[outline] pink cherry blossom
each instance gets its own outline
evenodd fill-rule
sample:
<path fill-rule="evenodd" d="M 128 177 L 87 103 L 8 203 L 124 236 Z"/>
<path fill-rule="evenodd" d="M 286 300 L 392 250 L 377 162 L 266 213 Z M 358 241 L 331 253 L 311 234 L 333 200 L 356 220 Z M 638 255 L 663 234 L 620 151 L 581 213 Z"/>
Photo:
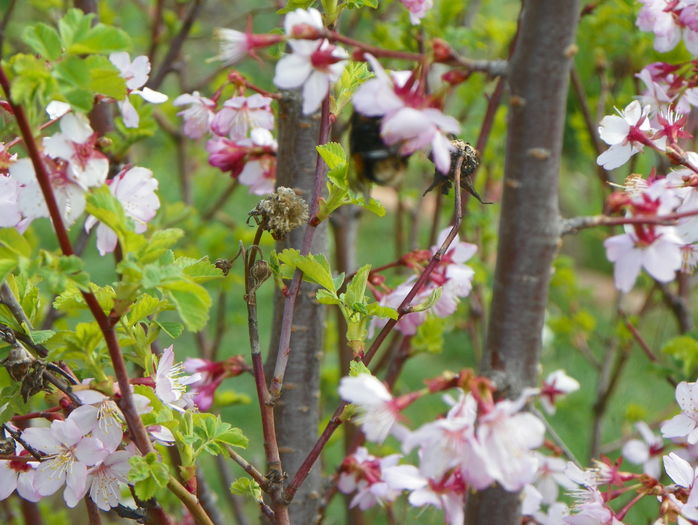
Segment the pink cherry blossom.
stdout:
<path fill-rule="evenodd" d="M 659 480 L 660 474 L 660 470 L 659 457 L 664 450 L 664 447 L 662 438 L 654 434 L 645 422 L 638 422 L 635 426 L 643 440 L 634 439 L 629 441 L 623 446 L 622 453 L 625 458 L 632 463 L 643 465 L 643 472 Z"/>
<path fill-rule="evenodd" d="M 300 40 L 292 39 L 288 42 L 293 52 L 283 57 L 277 64 L 274 80 L 274 84 L 282 89 L 293 89 L 302 87 L 303 103 L 303 114 L 313 113 L 318 110 L 323 100 L 328 94 L 330 84 L 338 79 L 346 65 L 347 53 L 344 49 L 334 45 L 326 40 Z M 285 19 L 285 27 L 287 35 L 292 35 L 294 27 L 301 24 L 306 24 L 319 29 L 323 28 L 321 16 L 317 9 L 312 8 L 307 10 L 298 9 L 288 14 Z"/>
<path fill-rule="evenodd" d="M 430 479 L 440 479 L 456 466 L 460 469 L 462 479 L 476 489 L 482 489 L 493 483 L 493 479 L 488 472 L 481 454 L 481 449 L 475 437 L 475 423 L 477 412 L 477 404 L 471 394 L 466 395 L 461 391 L 459 400 L 449 411 L 446 417 L 426 424 L 415 431 L 408 434 L 403 440 L 403 451 L 406 453 L 418 446 L 420 451 L 420 473 Z"/>
<path fill-rule="evenodd" d="M 361 374 L 354 377 L 345 377 L 341 379 L 339 389 L 340 397 L 346 401 L 356 405 L 359 410 L 358 420 L 367 440 L 382 443 L 390 432 L 397 420 L 399 413 L 399 409 L 395 401 L 390 393 L 380 380 L 369 374 Z"/>
<path fill-rule="evenodd" d="M 178 411 L 183 412 L 188 408 L 192 406 L 193 402 L 190 395 L 186 394 L 186 386 L 200 380 L 201 376 L 197 373 L 189 376 L 182 375 L 184 371 L 182 363 L 174 363 L 174 354 L 173 345 L 163 350 L 163 351 L 157 366 L 155 378 L 155 392 L 157 396 L 163 403 Z"/>
<path fill-rule="evenodd" d="M 224 171 L 229 171 L 233 178 L 237 178 L 239 182 L 249 187 L 250 193 L 260 195 L 273 192 L 274 188 L 276 169 L 276 162 L 275 155 L 277 147 L 276 141 L 267 129 L 257 128 L 252 130 L 249 138 L 240 139 L 236 141 L 222 137 L 216 137 L 208 141 L 206 148 L 209 153 L 209 163 Z"/>
<path fill-rule="evenodd" d="M 421 20 L 425 16 L 427 12 L 433 5 L 433 0 L 400 0 L 403 4 L 409 11 L 412 24 L 419 24 Z"/>
<path fill-rule="evenodd" d="M 130 94 L 138 95 L 149 103 L 159 104 L 165 102 L 169 98 L 165 94 L 155 91 L 147 87 L 144 87 L 148 79 L 151 67 L 150 62 L 148 57 L 143 55 L 135 58 L 131 61 L 128 52 L 117 52 L 110 54 L 109 58 L 112 63 L 119 70 L 121 77 L 125 79 L 128 93 L 124 100 L 118 102 L 122 115 L 125 127 L 130 128 L 137 128 L 139 125 L 139 116 L 129 99 Z"/>
<path fill-rule="evenodd" d="M 190 384 L 194 392 L 194 401 L 198 408 L 203 411 L 209 410 L 213 404 L 215 392 L 225 378 L 239 375 L 248 369 L 242 356 L 238 355 L 219 362 L 214 362 L 209 360 L 197 358 L 188 358 L 184 361 L 183 366 L 185 371 L 191 374 L 198 373 L 200 378 L 197 382 Z"/>
<path fill-rule="evenodd" d="M 426 312 L 421 311 L 404 314 L 400 319 L 395 326 L 395 329 L 406 335 L 412 335 L 416 334 L 418 328 L 426 319 Z M 395 288 L 393 291 L 382 296 L 379 301 L 379 305 L 396 308 L 401 304 L 412 288 L 414 280 L 412 277 L 411 279 Z M 371 337 L 375 331 L 381 329 L 387 322 L 387 318 L 375 317 L 370 321 L 369 334 Z M 423 293 L 417 295 L 413 301 L 414 304 L 418 304 L 422 300 L 426 300 L 429 294 L 424 295 Z"/>
<path fill-rule="evenodd" d="M 29 428 L 23 431 L 22 438 L 34 448 L 47 454 L 48 458 L 37 467 L 35 478 L 35 486 L 40 496 L 47 496 L 53 494 L 65 483 L 67 487 L 63 497 L 68 505 L 78 503 L 72 499 L 72 495 L 80 493 L 84 490 L 87 478 L 87 467 L 100 463 L 109 453 L 98 439 L 91 437 L 85 437 L 89 429 L 81 428 L 79 419 L 70 417 L 64 421 L 57 420 L 52 422 L 50 428 Z"/>
<path fill-rule="evenodd" d="M 243 32 L 231 29 L 219 28 L 214 31 L 214 36 L 219 44 L 219 54 L 214 57 L 213 60 L 220 60 L 232 65 L 236 63 L 248 55 L 256 57 L 255 49 L 260 48 L 267 47 L 283 41 L 284 36 L 275 34 L 255 34 L 251 33 L 251 27 L 248 27 L 247 31 Z"/>
<path fill-rule="evenodd" d="M 657 227 L 653 228 L 652 234 L 646 239 L 638 238 L 636 232 L 631 227 L 626 228 L 626 233 L 607 238 L 604 244 L 608 259 L 614 263 L 614 281 L 617 288 L 626 293 L 631 290 L 642 268 L 660 282 L 668 282 L 673 280 L 676 272 L 681 268 L 683 258 L 681 247 L 683 243 L 673 227 Z"/>
<path fill-rule="evenodd" d="M 55 159 L 62 159 L 68 163 L 68 176 L 77 184 L 85 190 L 91 187 L 101 185 L 106 179 L 108 173 L 109 165 L 107 157 L 95 149 L 96 136 L 91 127 L 88 120 L 84 115 L 73 113 L 68 113 L 61 118 L 60 123 L 61 132 L 44 139 L 44 151 L 51 157 Z"/>
<path fill-rule="evenodd" d="M 546 504 L 552 504 L 557 501 L 559 494 L 559 488 L 562 487 L 566 490 L 570 490 L 575 489 L 577 485 L 565 474 L 567 464 L 562 458 L 550 456 L 545 456 L 539 453 L 535 453 L 538 459 L 538 471 L 535 478 L 534 485 L 541 496 L 541 501 Z"/>
<path fill-rule="evenodd" d="M 690 520 L 698 520 L 698 484 L 695 483 L 698 476 L 698 469 L 694 469 L 687 461 L 673 452 L 668 455 L 663 457 L 664 466 L 667 474 L 677 485 L 686 489 L 689 491 L 689 495 L 685 503 L 680 502 L 672 493 L 669 497 L 676 506 L 681 514 L 686 518 Z"/>
<path fill-rule="evenodd" d="M 122 206 L 126 215 L 134 220 L 136 233 L 146 232 L 147 224 L 155 215 L 160 206 L 160 202 L 156 192 L 158 185 L 158 180 L 154 178 L 151 170 L 139 166 L 123 170 L 108 182 L 111 193 L 115 196 Z M 118 242 L 116 233 L 107 226 L 100 222 L 97 227 L 97 247 L 101 255 L 113 252 Z M 88 232 L 98 221 L 95 217 L 90 216 L 85 223 L 85 228 Z"/>
<path fill-rule="evenodd" d="M 271 98 L 255 94 L 249 97 L 237 96 L 230 99 L 225 102 L 222 109 L 215 115 L 211 123 L 211 130 L 216 134 L 222 136 L 228 136 L 233 140 L 246 138 L 249 130 L 254 128 L 273 129 L 274 125 L 274 117 L 271 111 Z"/>
<path fill-rule="evenodd" d="M 435 166 L 443 173 L 448 173 L 450 166 L 450 142 L 447 135 L 458 133 L 460 126 L 454 118 L 443 114 L 435 105 L 435 101 L 424 94 L 414 74 L 407 75 L 403 73 L 388 75 L 377 60 L 373 56 L 366 54 L 365 58 L 369 61 L 376 77 L 365 82 L 355 93 L 353 99 L 355 109 L 360 113 L 369 116 L 383 116 L 381 127 L 381 136 L 387 145 L 400 144 L 400 154 L 407 155 L 430 145 Z"/>
<path fill-rule="evenodd" d="M 620 116 L 608 115 L 602 119 L 598 129 L 600 138 L 611 147 L 598 156 L 597 163 L 607 170 L 612 170 L 622 165 L 629 160 L 631 156 L 641 151 L 645 145 L 651 142 L 651 136 L 654 131 L 651 126 L 648 117 L 650 106 L 641 107 L 639 101 L 633 101 L 623 111 L 617 110 Z"/>
<path fill-rule="evenodd" d="M 49 217 L 48 207 L 46 205 L 43 194 L 37 180 L 32 162 L 29 158 L 23 158 L 14 163 L 10 168 L 10 176 L 16 183 L 18 192 L 17 205 L 21 214 L 25 219 L 25 226 L 35 219 L 42 217 Z M 71 225 L 83 213 L 86 204 L 84 188 L 77 183 L 68 175 L 66 162 L 49 171 L 50 180 L 61 215 L 67 226 Z"/>
<path fill-rule="evenodd" d="M 184 120 L 184 134 L 188 137 L 194 139 L 200 138 L 208 132 L 210 124 L 214 116 L 215 102 L 207 98 L 200 95 L 198 91 L 195 91 L 191 94 L 183 94 L 179 96 L 173 101 L 173 105 L 178 106 L 189 105 L 188 108 L 178 113 Z"/>
<path fill-rule="evenodd" d="M 671 419 L 663 423 L 660 428 L 663 437 L 670 438 L 681 438 L 685 437 L 688 443 L 692 445 L 698 443 L 698 383 L 680 382 L 676 388 L 675 395 L 682 412 Z"/>
<path fill-rule="evenodd" d="M 589 488 L 579 491 L 576 495 L 577 501 L 574 507 L 574 515 L 563 517 L 564 523 L 571 525 L 589 525 L 593 524 L 606 525 L 622 525 L 622 522 L 616 518 L 612 510 L 606 504 L 601 493 L 595 488 Z"/>
<path fill-rule="evenodd" d="M 408 500 L 411 505 L 419 507 L 430 505 L 440 509 L 444 511 L 444 519 L 447 524 L 452 525 L 462 525 L 464 521 L 464 498 L 467 488 L 459 470 L 455 470 L 453 473 L 438 481 L 430 480 L 422 487 L 411 492 Z"/>
<path fill-rule="evenodd" d="M 129 460 L 134 454 L 126 450 L 120 450 L 110 454 L 99 464 L 89 469 L 85 488 L 85 492 L 89 492 L 90 497 L 101 510 L 107 511 L 118 505 L 121 498 L 121 490 L 128 482 L 128 473 L 130 469 Z"/>
<path fill-rule="evenodd" d="M 36 469 L 39 464 L 39 461 L 26 461 L 18 459 L 11 460 L 0 460 L 0 502 L 6 499 L 16 490 L 20 497 L 28 501 L 35 502 L 39 501 L 43 497 L 39 493 L 35 485 L 35 481 Z M 30 457 L 29 453 L 25 450 L 17 442 L 16 447 L 16 456 L 26 458 Z"/>
<path fill-rule="evenodd" d="M 71 419 L 76 420 L 81 428 L 88 429 L 93 437 L 98 438 L 109 451 L 115 451 L 123 439 L 123 425 L 125 420 L 122 412 L 113 400 L 102 393 L 92 390 L 76 391 L 76 395 L 84 404 L 71 412 Z"/>
<path fill-rule="evenodd" d="M 506 400 L 498 401 L 489 412 L 480 417 L 476 435 L 481 448 L 481 455 L 489 474 L 507 490 L 512 491 L 521 490 L 525 485 L 533 480 L 538 469 L 538 459 L 532 451 L 542 445 L 545 432 L 544 424 L 531 413 L 521 411 L 530 393 L 525 393 L 517 401 Z"/>
<path fill-rule="evenodd" d="M 439 317 L 448 317 L 455 312 L 459 299 L 468 295 L 472 288 L 472 279 L 474 275 L 474 271 L 464 263 L 472 257 L 477 250 L 477 246 L 466 242 L 461 242 L 457 234 L 453 241 L 436 268 L 430 275 L 430 282 L 437 286 L 442 286 L 442 294 L 434 305 L 433 312 Z M 450 227 L 440 231 L 436 244 L 432 248 L 432 253 L 436 253 L 450 232 Z"/>
<path fill-rule="evenodd" d="M 570 393 L 577 391 L 580 387 L 579 383 L 573 378 L 567 375 L 564 370 L 556 370 L 547 376 L 541 389 L 540 398 L 541 403 L 546 411 L 550 414 L 555 413 L 555 404 L 558 399 Z"/>
<path fill-rule="evenodd" d="M 365 447 L 359 447 L 354 454 L 347 457 L 343 462 L 337 484 L 337 488 L 344 494 L 356 493 L 350 504 L 351 508 L 357 506 L 362 510 L 366 510 L 374 505 L 394 501 L 400 494 L 402 490 L 416 488 L 424 484 L 417 472 L 416 466 L 408 465 L 397 465 L 401 455 L 396 454 L 381 458 L 370 455 Z"/>
<path fill-rule="evenodd" d="M 18 185 L 16 180 L 8 175 L 4 175 L 0 173 L 0 228 L 16 226 L 22 219 L 18 199 Z"/>
<path fill-rule="evenodd" d="M 693 0 L 640 0 L 643 6 L 638 14 L 637 25 L 641 30 L 653 32 L 655 36 L 654 47 L 657 51 L 664 52 L 671 50 L 683 39 L 687 49 L 694 55 L 698 54 L 698 10 Z"/>

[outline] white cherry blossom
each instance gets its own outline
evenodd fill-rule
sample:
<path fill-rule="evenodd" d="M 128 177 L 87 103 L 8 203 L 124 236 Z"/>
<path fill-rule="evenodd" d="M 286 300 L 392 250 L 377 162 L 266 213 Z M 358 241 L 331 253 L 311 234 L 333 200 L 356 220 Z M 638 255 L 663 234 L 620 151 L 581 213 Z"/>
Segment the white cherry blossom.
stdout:
<path fill-rule="evenodd" d="M 186 386 L 200 380 L 200 374 L 196 373 L 189 376 L 183 375 L 183 366 L 181 362 L 175 364 L 173 345 L 163 350 L 163 351 L 157 366 L 155 378 L 155 392 L 158 398 L 165 404 L 178 411 L 182 412 L 193 405 L 193 401 L 186 392 Z"/>
<path fill-rule="evenodd" d="M 390 432 L 396 421 L 399 411 L 393 397 L 381 381 L 369 374 L 362 374 L 352 377 L 345 377 L 340 381 L 339 392 L 341 398 L 357 406 L 359 413 L 358 421 L 367 440 L 382 443 Z"/>
<path fill-rule="evenodd" d="M 648 118 L 650 106 L 642 107 L 637 100 L 630 103 L 623 111 L 617 110 L 620 115 L 607 115 L 601 121 L 598 129 L 600 138 L 611 147 L 599 155 L 597 163 L 607 170 L 612 170 L 622 165 L 629 160 L 631 156 L 641 151 L 644 147 L 643 140 L 649 141 L 653 131 Z"/>
<path fill-rule="evenodd" d="M 130 94 L 138 95 L 149 103 L 159 104 L 165 102 L 169 98 L 164 94 L 156 91 L 144 86 L 148 80 L 151 67 L 150 62 L 148 57 L 144 55 L 138 56 L 131 61 L 130 56 L 127 52 L 117 52 L 110 54 L 109 58 L 113 65 L 119 70 L 121 77 L 125 79 L 128 93 L 124 100 L 118 102 L 122 115 L 125 127 L 130 128 L 137 128 L 139 125 L 139 116 L 129 99 Z"/>

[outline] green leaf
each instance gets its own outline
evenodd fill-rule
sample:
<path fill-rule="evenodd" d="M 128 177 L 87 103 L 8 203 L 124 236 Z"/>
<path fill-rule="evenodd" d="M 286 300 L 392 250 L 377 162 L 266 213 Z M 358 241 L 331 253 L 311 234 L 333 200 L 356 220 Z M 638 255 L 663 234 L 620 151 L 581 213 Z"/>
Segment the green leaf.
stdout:
<path fill-rule="evenodd" d="M 85 55 L 99 53 L 109 53 L 128 50 L 130 46 L 130 38 L 125 31 L 109 26 L 100 23 L 92 27 L 93 14 L 86 14 L 78 9 L 71 9 L 59 22 L 59 30 L 64 46 L 69 54 L 78 55 Z"/>
<path fill-rule="evenodd" d="M 32 340 L 35 344 L 42 344 L 46 342 L 52 338 L 56 333 L 55 331 L 51 330 L 34 330 L 29 333 Z"/>
<path fill-rule="evenodd" d="M 180 317 L 185 324 L 188 330 L 194 332 L 200 330 L 205 327 L 209 317 L 208 313 L 211 305 L 211 298 L 207 291 L 200 285 L 193 282 L 179 280 L 164 284 L 160 287 L 168 292 L 168 294 L 172 300 Z"/>
<path fill-rule="evenodd" d="M 68 53 L 79 54 L 104 53 L 111 53 L 129 50 L 131 43 L 130 38 L 126 32 L 120 29 L 102 24 L 97 24 L 80 40 L 73 43 L 68 49 Z"/>
<path fill-rule="evenodd" d="M 128 314 L 128 322 L 132 325 L 137 323 L 149 316 L 158 313 L 167 308 L 167 301 L 162 300 L 148 294 L 142 294 L 131 307 Z"/>
<path fill-rule="evenodd" d="M 324 304 L 340 304 L 341 302 L 338 297 L 336 293 L 329 291 L 323 288 L 322 288 L 317 291 L 316 295 L 316 299 L 319 303 Z"/>
<path fill-rule="evenodd" d="M 297 268 L 303 272 L 303 278 L 308 281 L 318 284 L 331 292 L 336 293 L 337 288 L 333 279 L 330 267 L 328 262 L 324 255 L 316 255 L 310 254 L 302 257 L 297 249 L 286 249 L 278 254 L 278 259 L 292 268 Z"/>
<path fill-rule="evenodd" d="M 14 270 L 17 264 L 16 260 L 8 259 L 0 259 L 0 283 L 4 281 L 9 274 Z"/>
<path fill-rule="evenodd" d="M 228 423 L 222 421 L 218 415 L 207 413 L 196 413 L 191 415 L 193 422 L 193 430 L 194 434 L 190 439 L 193 449 L 195 458 L 204 452 L 214 455 L 225 454 L 225 446 L 232 446 L 242 448 L 246 448 L 248 444 L 248 440 L 240 429 L 232 426 Z"/>
<path fill-rule="evenodd" d="M 672 338 L 662 347 L 661 352 L 667 355 L 672 356 L 681 362 L 683 372 L 687 377 L 693 375 L 692 373 L 698 362 L 698 341 L 691 337 L 685 335 Z"/>
<path fill-rule="evenodd" d="M 32 252 L 31 247 L 24 237 L 14 228 L 4 228 L 0 230 L 0 258 L 16 258 L 17 256 L 30 257 Z"/>
<path fill-rule="evenodd" d="M 346 154 L 341 144 L 334 142 L 329 142 L 322 145 L 318 145 L 316 148 L 319 154 L 325 162 L 330 170 L 333 170 L 339 167 L 346 165 L 347 161 Z"/>
<path fill-rule="evenodd" d="M 367 284 L 368 276 L 372 265 L 364 265 L 359 269 L 346 287 L 346 291 L 343 298 L 346 304 L 351 305 L 358 303 L 365 303 L 365 291 Z"/>
<path fill-rule="evenodd" d="M 168 483 L 170 478 L 169 467 L 159 459 L 156 453 L 152 452 L 144 456 L 133 456 L 128 460 L 131 467 L 128 474 L 128 481 L 134 484 L 136 495 L 143 500 L 148 500 L 154 497 L 159 488 L 164 488 Z"/>
<path fill-rule="evenodd" d="M 243 477 L 237 479 L 230 485 L 229 490 L 233 494 L 254 498 L 255 501 L 262 501 L 262 492 L 260 487 L 257 482 L 249 478 Z"/>
<path fill-rule="evenodd" d="M 173 228 L 169 229 L 155 231 L 139 253 L 138 258 L 141 263 L 149 263 L 157 260 L 183 236 L 184 232 L 180 229 Z"/>
<path fill-rule="evenodd" d="M 199 259 L 181 257 L 176 260 L 176 265 L 183 269 L 183 273 L 194 281 L 200 283 L 224 277 L 222 271 L 217 267 L 206 257 Z"/>
<path fill-rule="evenodd" d="M 389 307 L 381 305 L 375 302 L 366 305 L 366 314 L 372 316 L 392 319 L 397 320 L 398 318 L 398 313 L 396 309 Z"/>
<path fill-rule="evenodd" d="M 349 364 L 350 369 L 349 374 L 352 378 L 362 374 L 366 374 L 371 375 L 370 371 L 362 361 L 351 360 Z"/>
<path fill-rule="evenodd" d="M 9 59 L 8 66 L 12 74 L 11 85 L 12 99 L 16 104 L 32 107 L 37 104 L 45 107 L 49 101 L 59 96 L 57 83 L 52 74 L 47 62 L 32 55 L 16 54 Z"/>
<path fill-rule="evenodd" d="M 126 80 L 122 78 L 118 69 L 109 61 L 107 57 L 99 55 L 90 55 L 84 60 L 89 70 L 89 89 L 93 92 L 97 93 L 119 100 L 123 100 L 127 95 Z"/>
<path fill-rule="evenodd" d="M 410 310 L 413 312 L 422 312 L 428 310 L 438 301 L 442 294 L 443 289 L 440 285 L 432 291 L 427 299 L 421 303 L 412 306 Z"/>
<path fill-rule="evenodd" d="M 56 65 L 54 69 L 54 75 L 58 82 L 60 92 L 73 109 L 79 112 L 86 113 L 90 111 L 93 105 L 94 94 L 88 89 L 90 81 L 90 74 L 89 69 L 86 63 L 83 59 L 74 56 L 67 58 Z"/>
<path fill-rule="evenodd" d="M 57 31 L 53 28 L 43 23 L 39 23 L 25 28 L 22 34 L 22 40 L 33 49 L 36 53 L 49 60 L 55 60 L 61 55 L 61 42 Z"/>
<path fill-rule="evenodd" d="M 176 322 L 156 321 L 156 323 L 170 338 L 175 339 L 179 337 L 182 333 L 185 327 L 180 323 Z"/>

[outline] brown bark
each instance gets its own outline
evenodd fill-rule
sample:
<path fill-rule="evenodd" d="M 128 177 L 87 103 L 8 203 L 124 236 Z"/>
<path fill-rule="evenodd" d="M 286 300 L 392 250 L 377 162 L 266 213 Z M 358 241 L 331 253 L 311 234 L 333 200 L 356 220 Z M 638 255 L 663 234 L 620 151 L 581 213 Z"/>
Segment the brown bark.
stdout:
<path fill-rule="evenodd" d="M 323 345 L 325 313 L 324 307 L 315 301 L 316 286 L 303 282 L 296 301 L 290 344 L 291 353 L 284 380 L 282 395 L 276 407 L 276 427 L 282 463 L 285 472 L 291 474 L 296 472 L 317 438 L 319 417 L 319 373 L 320 357 Z M 301 112 L 302 99 L 298 92 L 284 92 L 279 107 L 279 124 L 277 176 L 277 185 L 291 187 L 301 191 L 307 202 L 311 199 L 317 158 L 316 149 L 320 127 L 319 113 L 307 116 Z M 320 472 L 316 465 L 296 494 L 289 508 L 291 524 L 312 524 L 318 511 L 320 492 Z M 272 377 L 279 343 L 279 332 L 284 304 L 284 297 L 277 291 L 275 298 L 273 325 L 269 356 L 266 364 L 267 376 Z M 319 225 L 313 239 L 311 254 L 327 253 L 326 224 Z M 305 228 L 298 228 L 285 239 L 277 244 L 277 250 L 293 247 L 300 250 Z"/>
<path fill-rule="evenodd" d="M 535 383 L 551 267 L 559 241 L 558 182 L 564 120 L 570 67 L 574 53 L 574 41 L 579 11 L 578 0 L 529 0 L 524 2 L 516 47 L 510 63 L 509 83 L 511 92 L 502 212 L 500 221 L 498 253 L 486 350 L 481 369 L 495 381 L 501 395 L 514 398 L 526 387 Z M 511 525 L 520 523 L 519 494 L 506 492 L 499 486 L 471 495 L 465 519 L 468 525 Z"/>

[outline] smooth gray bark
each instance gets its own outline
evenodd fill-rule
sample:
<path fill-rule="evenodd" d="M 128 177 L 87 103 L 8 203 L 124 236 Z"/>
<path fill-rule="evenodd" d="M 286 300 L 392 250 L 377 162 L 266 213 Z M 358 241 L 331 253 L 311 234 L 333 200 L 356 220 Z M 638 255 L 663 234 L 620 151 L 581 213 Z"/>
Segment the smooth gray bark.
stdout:
<path fill-rule="evenodd" d="M 527 386 L 535 385 L 550 274 L 559 239 L 558 181 L 570 66 L 574 55 L 574 42 L 579 13 L 579 0 L 525 0 L 523 7 L 516 47 L 510 63 L 509 83 L 511 96 L 510 103 L 503 200 L 499 231 L 499 243 L 485 356 L 481 365 L 482 371 L 494 380 L 501 395 L 514 398 Z M 519 495 L 496 487 L 470 495 L 465 519 L 468 525 L 512 525 L 520 523 Z"/>
<path fill-rule="evenodd" d="M 323 345 L 325 308 L 314 300 L 317 286 L 303 282 L 296 300 L 290 345 L 291 353 L 284 380 L 282 394 L 275 411 L 276 429 L 283 469 L 291 476 L 295 473 L 317 438 L 319 417 L 319 365 Z M 301 110 L 302 100 L 299 93 L 285 91 L 279 105 L 279 128 L 277 166 L 277 186 L 291 187 L 299 190 L 306 201 L 310 201 L 314 180 L 320 122 L 318 113 L 306 117 Z M 313 524 L 317 515 L 321 486 L 320 468 L 316 465 L 297 492 L 289 508 L 290 520 L 293 525 Z M 278 346 L 284 298 L 277 290 L 275 297 L 274 312 L 269 357 L 265 366 L 268 379 L 272 376 Z M 326 223 L 321 223 L 314 235 L 311 254 L 327 254 L 327 233 Z M 288 248 L 300 249 L 305 227 L 294 230 L 284 241 L 277 243 L 277 250 Z"/>

